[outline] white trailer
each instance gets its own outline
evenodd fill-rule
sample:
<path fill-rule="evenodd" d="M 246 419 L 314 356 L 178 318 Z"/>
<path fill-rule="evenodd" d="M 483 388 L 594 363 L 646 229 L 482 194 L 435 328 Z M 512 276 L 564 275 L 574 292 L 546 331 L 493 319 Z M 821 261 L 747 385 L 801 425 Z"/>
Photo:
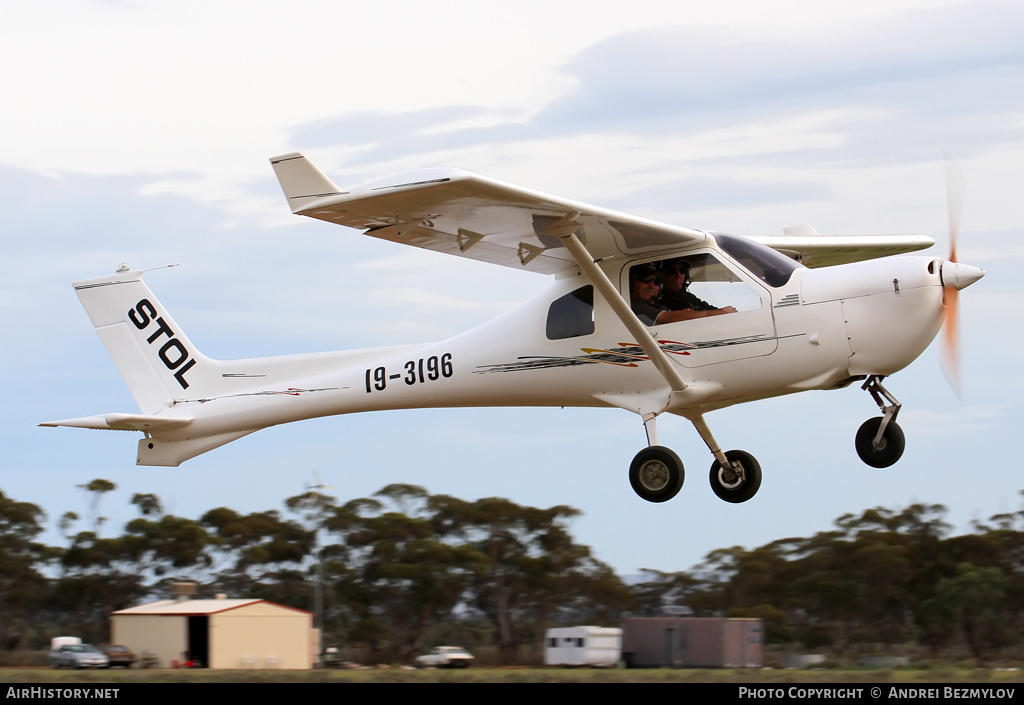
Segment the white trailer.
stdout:
<path fill-rule="evenodd" d="M 58 651 L 63 645 L 78 645 L 82 644 L 81 638 L 68 636 L 61 636 L 51 638 L 51 652 Z"/>
<path fill-rule="evenodd" d="M 590 626 L 575 627 L 547 629 L 545 640 L 545 665 L 556 666 L 616 667 L 621 658 L 622 628 L 606 628 Z"/>

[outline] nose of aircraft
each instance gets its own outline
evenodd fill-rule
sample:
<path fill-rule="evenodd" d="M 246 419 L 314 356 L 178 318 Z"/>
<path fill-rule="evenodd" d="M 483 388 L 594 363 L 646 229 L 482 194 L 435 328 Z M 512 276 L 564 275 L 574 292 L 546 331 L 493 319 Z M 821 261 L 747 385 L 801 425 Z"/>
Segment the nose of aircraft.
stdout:
<path fill-rule="evenodd" d="M 944 285 L 960 290 L 969 286 L 985 276 L 985 271 L 977 267 L 953 261 L 946 261 L 942 264 L 941 271 L 942 281 Z"/>

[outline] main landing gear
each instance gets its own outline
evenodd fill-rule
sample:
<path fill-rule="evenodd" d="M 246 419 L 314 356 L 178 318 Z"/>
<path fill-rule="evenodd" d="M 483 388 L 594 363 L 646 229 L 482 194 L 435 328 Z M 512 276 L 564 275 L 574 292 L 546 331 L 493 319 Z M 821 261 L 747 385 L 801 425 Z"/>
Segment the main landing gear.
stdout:
<path fill-rule="evenodd" d="M 654 414 L 648 414 L 644 419 L 650 445 L 635 456 L 630 466 L 629 474 L 630 484 L 639 497 L 647 501 L 658 503 L 672 499 L 682 487 L 685 475 L 682 462 L 673 451 L 657 444 L 657 434 Z M 729 503 L 742 503 L 752 498 L 760 488 L 762 476 L 760 465 L 751 454 L 740 450 L 722 452 L 703 419 L 700 415 L 694 419 L 693 423 L 715 457 L 709 478 L 712 489 L 719 498 Z"/>
<path fill-rule="evenodd" d="M 759 489 L 762 477 L 760 465 L 752 455 L 744 451 L 738 450 L 734 450 L 724 453 L 729 463 L 727 467 L 717 460 L 712 464 L 710 472 L 710 483 L 713 491 L 722 500 L 732 503 L 742 503 L 753 497 Z"/>
<path fill-rule="evenodd" d="M 634 458 L 630 466 L 629 473 L 630 482 L 635 492 L 646 501 L 657 503 L 668 501 L 674 497 L 682 487 L 684 480 L 684 467 L 678 456 L 670 449 L 659 446 L 651 446 L 640 451 Z"/>
<path fill-rule="evenodd" d="M 857 453 L 863 462 L 873 467 L 882 468 L 893 466 L 901 457 L 905 448 L 905 435 L 895 420 L 901 406 L 899 401 L 881 385 L 881 376 L 870 376 L 861 388 L 868 391 L 884 416 L 869 419 L 863 423 L 857 432 L 855 442 Z"/>

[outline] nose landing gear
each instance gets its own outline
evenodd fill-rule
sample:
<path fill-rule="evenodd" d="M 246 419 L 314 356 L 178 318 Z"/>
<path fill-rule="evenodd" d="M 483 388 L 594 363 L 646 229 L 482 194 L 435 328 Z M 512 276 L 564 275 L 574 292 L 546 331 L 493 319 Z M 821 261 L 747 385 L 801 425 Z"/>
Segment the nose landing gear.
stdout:
<path fill-rule="evenodd" d="M 855 445 L 858 455 L 864 463 L 877 468 L 890 467 L 900 459 L 905 449 L 905 435 L 895 420 L 901 406 L 900 402 L 881 385 L 881 376 L 870 376 L 861 388 L 868 391 L 884 416 L 869 419 L 862 424 L 856 434 Z"/>

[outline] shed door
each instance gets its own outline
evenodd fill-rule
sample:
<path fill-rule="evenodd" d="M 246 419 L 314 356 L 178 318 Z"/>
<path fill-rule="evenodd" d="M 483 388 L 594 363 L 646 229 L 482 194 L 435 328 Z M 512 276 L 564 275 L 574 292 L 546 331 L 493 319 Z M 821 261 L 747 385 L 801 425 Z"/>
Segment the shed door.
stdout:
<path fill-rule="evenodd" d="M 209 668 L 209 616 L 188 616 L 188 652 L 185 660 L 197 662 L 198 667 Z"/>

